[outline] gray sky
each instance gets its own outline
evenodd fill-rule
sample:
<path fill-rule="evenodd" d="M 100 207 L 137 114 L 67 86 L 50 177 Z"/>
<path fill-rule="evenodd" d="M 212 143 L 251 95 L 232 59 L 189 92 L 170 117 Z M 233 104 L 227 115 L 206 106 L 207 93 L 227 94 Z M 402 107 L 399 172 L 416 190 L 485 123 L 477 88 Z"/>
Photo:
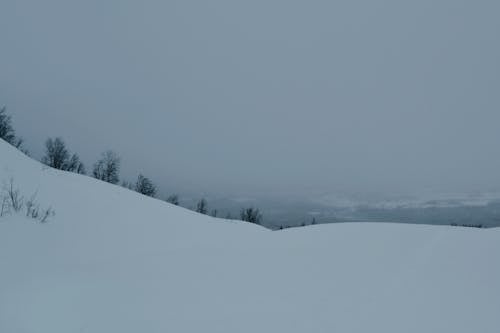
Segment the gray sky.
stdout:
<path fill-rule="evenodd" d="M 80 154 L 87 164 L 94 163 L 100 152 L 111 147 L 123 157 L 124 174 L 130 179 L 140 171 L 150 176 L 168 192 L 168 188 L 229 192 L 262 191 L 290 192 L 311 189 L 331 191 L 414 191 L 431 188 L 439 190 L 484 190 L 500 187 L 500 1 L 423 0 L 419 1 L 361 1 L 221 0 L 204 1 L 54 0 L 1 0 L 0 9 L 0 104 L 7 105 L 19 133 L 26 138 L 30 150 L 40 157 L 46 136 L 62 136 L 70 148 Z"/>

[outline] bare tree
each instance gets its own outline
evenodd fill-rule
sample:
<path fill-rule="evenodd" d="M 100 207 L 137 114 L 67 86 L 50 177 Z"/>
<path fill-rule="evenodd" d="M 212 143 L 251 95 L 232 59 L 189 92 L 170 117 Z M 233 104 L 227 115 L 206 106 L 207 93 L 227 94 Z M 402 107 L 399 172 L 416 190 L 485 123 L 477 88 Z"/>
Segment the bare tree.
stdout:
<path fill-rule="evenodd" d="M 246 208 L 241 210 L 240 214 L 241 220 L 257 224 L 261 224 L 262 219 L 262 215 L 258 209 L 251 207 L 250 208 Z"/>
<path fill-rule="evenodd" d="M 64 167 L 64 170 L 69 171 L 80 174 L 86 174 L 86 170 L 84 165 L 80 160 L 78 155 L 77 154 L 73 154 L 71 158 L 69 159 Z"/>
<path fill-rule="evenodd" d="M 85 174 L 85 168 L 83 164 L 80 160 L 77 154 L 70 155 L 70 154 L 62 138 L 58 137 L 54 139 L 51 138 L 47 139 L 45 144 L 46 148 L 45 156 L 42 159 L 42 163 L 47 165 L 56 169 L 78 173 Z"/>
<path fill-rule="evenodd" d="M 28 151 L 23 147 L 23 139 L 16 137 L 15 131 L 12 124 L 11 116 L 6 113 L 6 106 L 0 108 L 0 139 L 4 140 L 8 143 L 12 145 L 24 153 L 28 155 Z"/>
<path fill-rule="evenodd" d="M 94 164 L 93 172 L 93 176 L 98 179 L 105 181 L 109 183 L 116 184 L 119 182 L 119 178 L 120 164 L 121 163 L 120 159 L 116 153 L 110 150 L 109 150 L 101 154 L 101 159 Z"/>
<path fill-rule="evenodd" d="M 64 166 L 67 162 L 69 158 L 70 154 L 66 148 L 64 141 L 60 137 L 54 138 L 56 139 L 48 138 L 45 144 L 46 151 L 45 155 L 42 159 L 42 163 L 43 163 L 53 168 L 63 170 Z"/>
<path fill-rule="evenodd" d="M 152 181 L 146 177 L 144 177 L 141 173 L 138 177 L 135 188 L 136 191 L 144 195 L 150 196 L 151 197 L 155 197 L 156 193 L 156 188 Z"/>
<path fill-rule="evenodd" d="M 6 108 L 5 106 L 1 108 L 0 109 L 0 138 L 11 144 L 15 145 L 14 144 L 16 140 L 15 132 L 12 126 L 11 121 L 11 116 L 6 114 Z"/>
<path fill-rule="evenodd" d="M 203 198 L 197 203 L 196 212 L 203 214 L 207 214 L 208 209 L 207 206 L 207 201 Z"/>

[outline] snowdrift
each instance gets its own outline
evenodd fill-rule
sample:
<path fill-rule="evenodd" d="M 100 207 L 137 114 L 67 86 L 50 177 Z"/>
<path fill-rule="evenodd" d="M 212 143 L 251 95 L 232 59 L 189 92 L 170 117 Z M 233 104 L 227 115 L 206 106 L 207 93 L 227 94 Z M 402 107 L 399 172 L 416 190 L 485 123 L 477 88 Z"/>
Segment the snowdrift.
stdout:
<path fill-rule="evenodd" d="M 0 333 L 47 333 L 90 332 L 94 333 L 181 332 L 385 332 L 422 332 L 500 332 L 500 230 L 394 224 L 331 224 L 274 232 L 246 223 L 210 218 L 88 177 L 54 170 L 43 166 L 0 141 L 0 182 L 7 182 L 12 178 L 26 197 L 36 192 L 40 205 L 53 207 L 57 215 L 44 225 L 18 214 L 0 218 Z"/>

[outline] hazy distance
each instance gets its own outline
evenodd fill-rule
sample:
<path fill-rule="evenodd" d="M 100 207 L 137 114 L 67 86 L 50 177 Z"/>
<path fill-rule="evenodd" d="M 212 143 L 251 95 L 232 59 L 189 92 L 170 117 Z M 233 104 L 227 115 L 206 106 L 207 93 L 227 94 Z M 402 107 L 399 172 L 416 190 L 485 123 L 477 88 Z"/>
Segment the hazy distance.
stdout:
<path fill-rule="evenodd" d="M 500 2 L 490 1 L 283 1 L 133 1 L 3 0 L 0 5 L 0 105 L 5 105 L 14 118 L 14 125 L 36 158 L 43 154 L 43 141 L 49 136 L 62 136 L 71 150 L 79 153 L 89 168 L 103 150 L 113 149 L 123 158 L 122 178 L 132 181 L 140 171 L 152 178 L 165 193 L 184 191 L 237 194 L 253 193 L 287 195 L 302 193 L 415 193 L 423 191 L 491 191 L 500 189 L 500 19 Z"/>

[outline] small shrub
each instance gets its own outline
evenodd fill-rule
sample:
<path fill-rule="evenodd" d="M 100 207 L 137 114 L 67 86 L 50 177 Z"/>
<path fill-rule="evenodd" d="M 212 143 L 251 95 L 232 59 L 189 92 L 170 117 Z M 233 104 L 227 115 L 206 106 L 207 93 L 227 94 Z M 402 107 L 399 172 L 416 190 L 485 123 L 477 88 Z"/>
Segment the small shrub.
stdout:
<path fill-rule="evenodd" d="M 11 178 L 9 184 L 4 184 L 3 189 L 0 195 L 1 206 L 0 213 L 0 217 L 4 216 L 8 214 L 18 213 L 25 208 L 25 216 L 29 218 L 34 219 L 42 223 L 46 223 L 50 217 L 56 216 L 54 210 L 50 207 L 42 210 L 36 200 L 37 192 L 35 192 L 25 203 L 25 198 L 21 194 L 19 189 L 15 187 L 13 178 L 12 180 Z"/>
<path fill-rule="evenodd" d="M 170 195 L 166 200 L 166 202 L 170 203 L 174 205 L 179 205 L 179 196 L 175 194 L 174 195 Z"/>
<path fill-rule="evenodd" d="M 7 213 L 8 205 L 8 198 L 4 196 L 2 196 L 2 203 L 0 211 L 0 217 L 5 216 L 3 215 Z"/>
<path fill-rule="evenodd" d="M 135 190 L 135 185 L 131 182 L 123 181 L 121 184 L 121 186 L 130 190 Z"/>
<path fill-rule="evenodd" d="M 485 228 L 485 226 L 481 224 L 462 224 L 452 223 L 449 225 L 457 227 L 461 227 L 478 228 Z"/>
<path fill-rule="evenodd" d="M 14 187 L 14 181 L 11 177 L 9 184 L 6 186 L 4 186 L 4 194 L 7 199 L 7 206 L 9 210 L 13 210 L 14 212 L 18 212 L 23 208 L 24 202 L 24 197 L 20 194 L 20 190 Z"/>
<path fill-rule="evenodd" d="M 48 218 L 55 216 L 55 211 L 50 207 L 42 211 L 38 220 L 42 223 L 44 223 L 48 222 Z"/>
<path fill-rule="evenodd" d="M 35 199 L 36 199 L 37 192 L 35 192 L 26 203 L 26 216 L 29 217 L 37 219 L 39 216 L 39 212 L 40 208 L 38 204 L 37 206 Z"/>

